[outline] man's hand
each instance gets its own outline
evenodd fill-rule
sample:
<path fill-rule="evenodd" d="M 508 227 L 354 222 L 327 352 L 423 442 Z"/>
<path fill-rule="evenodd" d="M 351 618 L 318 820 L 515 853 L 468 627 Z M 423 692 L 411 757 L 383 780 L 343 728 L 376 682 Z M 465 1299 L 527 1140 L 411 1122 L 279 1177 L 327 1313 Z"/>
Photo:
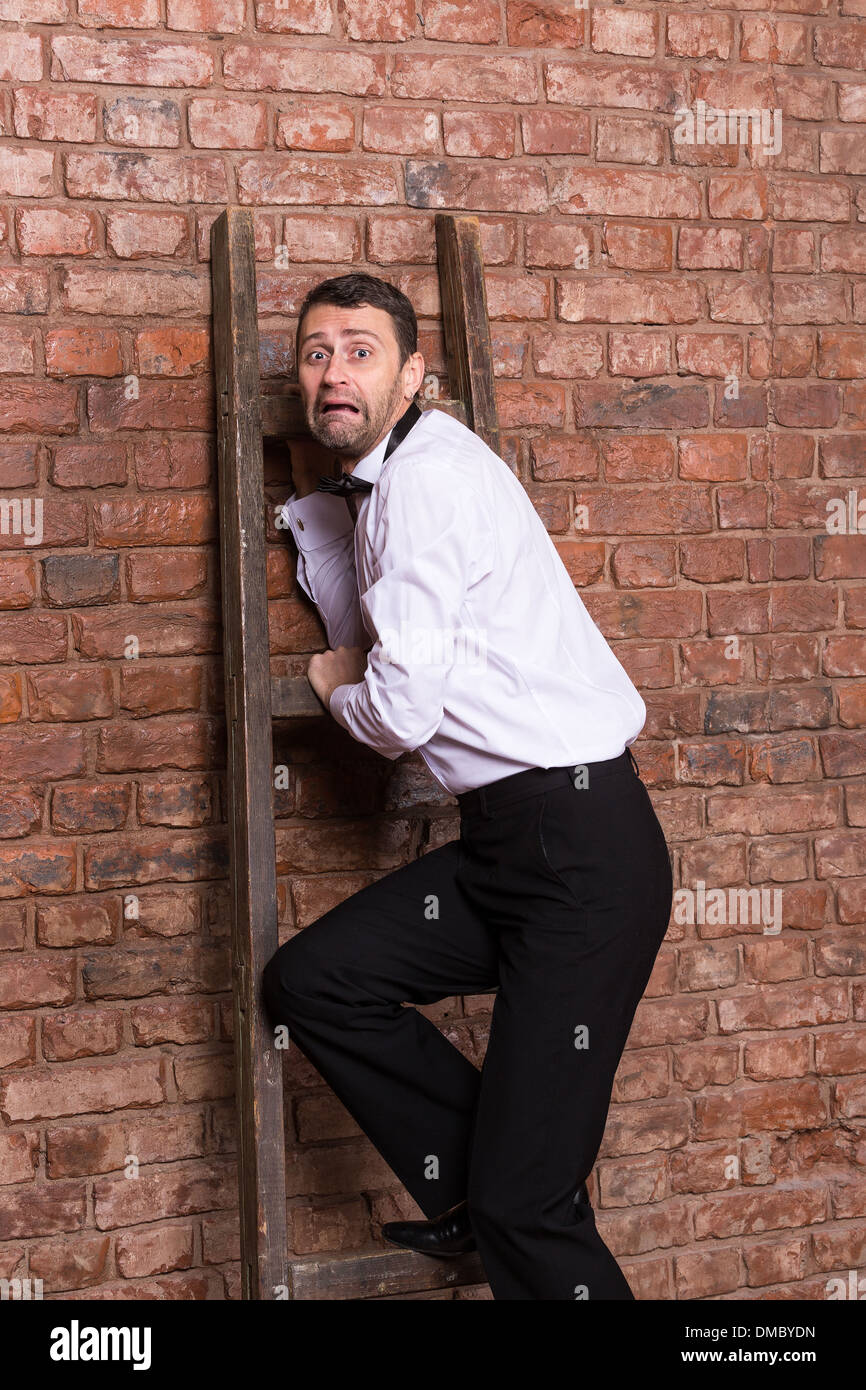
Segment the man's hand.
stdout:
<path fill-rule="evenodd" d="M 291 462 L 292 481 L 298 500 L 311 494 L 317 490 L 319 478 L 323 475 L 338 477 L 340 472 L 334 452 L 326 449 L 310 436 L 291 440 L 288 445 Z"/>
<path fill-rule="evenodd" d="M 336 687 L 343 684 L 357 684 L 363 679 L 367 664 L 367 651 L 360 647 L 341 647 L 316 654 L 310 660 L 307 674 L 311 685 L 324 706 L 328 710 L 330 697 Z"/>

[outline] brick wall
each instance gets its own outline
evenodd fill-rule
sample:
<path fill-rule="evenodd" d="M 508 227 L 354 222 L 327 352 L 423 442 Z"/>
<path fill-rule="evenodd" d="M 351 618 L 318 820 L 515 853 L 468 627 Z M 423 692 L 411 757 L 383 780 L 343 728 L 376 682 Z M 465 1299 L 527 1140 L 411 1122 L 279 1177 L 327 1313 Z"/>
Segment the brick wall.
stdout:
<path fill-rule="evenodd" d="M 621 1067 L 593 1190 L 600 1224 L 640 1298 L 818 1298 L 864 1260 L 866 1084 L 866 686 L 866 506 L 858 523 L 858 487 L 866 494 L 866 12 L 863 0 L 593 6 L 496 0 L 283 0 L 0 0 L 0 490 L 7 519 L 0 542 L 0 1000 L 0 1275 L 42 1278 L 46 1297 L 236 1298 L 239 1292 L 225 831 L 224 742 L 210 332 L 209 225 L 227 201 L 255 207 L 264 376 L 292 375 L 294 316 L 311 283 L 356 266 L 393 278 L 416 303 L 432 390 L 446 388 L 432 222 L 436 208 L 472 212 L 481 220 L 504 446 L 592 613 L 644 695 L 650 715 L 636 754 L 674 851 L 678 896 L 698 901 L 697 921 L 673 920 Z M 389 765 L 322 721 L 282 735 L 274 759 L 289 770 L 277 793 L 281 934 L 286 936 L 362 885 L 457 834 L 456 809 L 411 758 Z M 374 1248 L 380 1220 L 412 1208 L 384 1163 L 303 1057 L 286 1062 L 291 1247 L 299 1255 Z M 269 523 L 273 672 L 299 674 L 324 633 L 294 585 L 290 546 Z M 480 1064 L 491 999 L 448 1000 L 427 1011 Z M 702 888 L 780 893 L 783 930 L 765 931 L 769 917 L 703 912 Z M 763 113 L 769 124 L 712 144 L 696 120 L 740 109 Z M 284 499 L 286 473 L 270 461 L 269 497 Z"/>

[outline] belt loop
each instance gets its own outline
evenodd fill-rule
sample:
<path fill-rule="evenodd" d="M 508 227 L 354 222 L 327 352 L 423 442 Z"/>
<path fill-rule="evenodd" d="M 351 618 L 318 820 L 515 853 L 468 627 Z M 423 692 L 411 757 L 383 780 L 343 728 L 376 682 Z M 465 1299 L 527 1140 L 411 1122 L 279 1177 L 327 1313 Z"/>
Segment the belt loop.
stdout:
<path fill-rule="evenodd" d="M 637 775 L 640 776 L 640 770 L 630 745 L 626 747 L 631 762 Z"/>

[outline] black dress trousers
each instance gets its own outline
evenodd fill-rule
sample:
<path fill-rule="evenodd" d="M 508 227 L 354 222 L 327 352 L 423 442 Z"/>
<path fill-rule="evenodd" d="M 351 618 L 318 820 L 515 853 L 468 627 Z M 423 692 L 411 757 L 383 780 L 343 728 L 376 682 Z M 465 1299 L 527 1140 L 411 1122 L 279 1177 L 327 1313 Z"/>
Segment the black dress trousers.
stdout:
<path fill-rule="evenodd" d="M 275 953 L 263 972 L 264 999 L 273 1022 L 288 1025 L 290 1038 L 318 1070 L 429 1218 L 466 1198 L 480 1256 L 495 1299 L 633 1299 L 629 1284 L 598 1232 L 585 1184 L 601 1144 L 616 1070 L 638 1005 L 669 922 L 673 892 L 671 865 L 662 829 L 629 748 L 617 758 L 567 768 L 526 770 L 460 796 L 460 838 L 379 879 L 309 925 Z M 487 1052 L 480 1072 L 417 1009 L 405 1006 L 476 993 L 495 993 Z"/>

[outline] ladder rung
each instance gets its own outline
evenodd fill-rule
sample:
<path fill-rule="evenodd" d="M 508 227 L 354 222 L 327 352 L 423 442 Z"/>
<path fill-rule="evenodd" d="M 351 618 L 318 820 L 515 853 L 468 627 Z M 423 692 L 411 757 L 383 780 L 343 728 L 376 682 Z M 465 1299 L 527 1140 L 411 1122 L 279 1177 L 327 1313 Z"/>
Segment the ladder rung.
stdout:
<path fill-rule="evenodd" d="M 395 1295 L 470 1285 L 487 1284 L 486 1276 L 477 1252 L 449 1259 L 429 1257 L 406 1251 L 394 1250 L 349 1256 L 319 1257 L 289 1261 L 292 1296 L 294 1300 L 351 1300 L 384 1298 Z"/>
<path fill-rule="evenodd" d="M 273 719 L 288 719 L 324 715 L 325 711 L 323 706 L 306 677 L 271 677 L 271 713 Z"/>

